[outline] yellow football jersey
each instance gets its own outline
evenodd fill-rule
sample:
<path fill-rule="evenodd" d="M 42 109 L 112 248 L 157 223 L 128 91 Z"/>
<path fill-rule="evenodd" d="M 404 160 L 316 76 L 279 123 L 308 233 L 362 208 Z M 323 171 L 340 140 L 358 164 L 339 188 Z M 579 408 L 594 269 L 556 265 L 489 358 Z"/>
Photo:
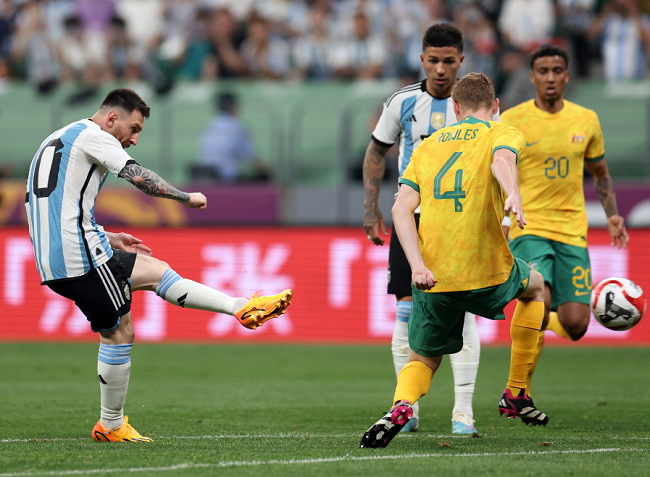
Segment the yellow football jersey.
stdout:
<path fill-rule="evenodd" d="M 517 129 L 498 122 L 487 122 L 468 117 L 454 125 L 441 129 L 426 139 L 416 148 L 400 182 L 413 188 L 421 194 L 421 212 L 418 236 L 420 249 L 426 266 L 431 270 L 438 281 L 437 285 L 428 292 L 435 293 L 480 289 L 504 283 L 509 277 L 514 261 L 501 227 L 506 196 L 491 170 L 494 150 L 506 147 L 519 155 L 524 146 L 524 137 Z"/>
<path fill-rule="evenodd" d="M 583 188 L 584 161 L 596 162 L 604 158 L 604 146 L 602 133 L 597 115 L 592 111 L 565 100 L 563 110 L 554 114 L 543 111 L 537 107 L 533 99 L 504 112 L 501 116 L 501 121 L 519 129 L 525 137 L 526 146 L 519 159 L 519 184 L 522 197 L 522 205 L 527 224 L 524 230 L 514 227 L 510 228 L 510 239 L 526 235 L 533 235 L 580 247 L 587 248 L 587 221 Z"/>

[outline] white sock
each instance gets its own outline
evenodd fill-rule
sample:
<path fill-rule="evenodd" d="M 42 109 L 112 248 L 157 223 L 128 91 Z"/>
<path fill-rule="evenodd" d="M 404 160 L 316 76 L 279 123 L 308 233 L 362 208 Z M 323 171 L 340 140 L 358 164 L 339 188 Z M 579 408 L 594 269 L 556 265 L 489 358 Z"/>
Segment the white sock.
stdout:
<path fill-rule="evenodd" d="M 158 296 L 175 305 L 187 308 L 194 309 L 204 310 L 233 315 L 247 304 L 249 300 L 246 298 L 234 298 L 197 282 L 183 278 L 170 268 L 166 270 L 155 291 Z"/>
<path fill-rule="evenodd" d="M 450 355 L 450 360 L 454 378 L 455 402 L 453 413 L 463 412 L 473 417 L 472 401 L 479 364 L 480 352 L 480 341 L 476 324 L 476 316 L 468 311 L 465 315 L 463 334 L 463 347 L 460 352 Z"/>
<path fill-rule="evenodd" d="M 98 363 L 98 376 L 100 384 L 101 398 L 101 421 L 104 427 L 110 430 L 115 429 L 123 424 L 124 420 L 124 414 L 123 410 L 127 394 L 131 368 L 130 353 L 132 345 L 110 345 L 100 344 Z"/>
<path fill-rule="evenodd" d="M 410 349 L 408 341 L 408 321 L 412 306 L 412 301 L 398 301 L 396 306 L 397 316 L 391 346 L 396 377 L 407 363 Z M 419 418 L 419 403 L 417 402 L 412 405 L 414 418 Z"/>

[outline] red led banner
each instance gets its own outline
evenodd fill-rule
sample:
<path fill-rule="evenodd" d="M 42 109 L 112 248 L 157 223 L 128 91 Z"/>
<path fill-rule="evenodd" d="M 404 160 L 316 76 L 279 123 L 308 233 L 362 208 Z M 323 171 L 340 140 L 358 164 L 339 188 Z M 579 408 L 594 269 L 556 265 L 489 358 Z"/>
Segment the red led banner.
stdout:
<path fill-rule="evenodd" d="M 324 228 L 236 227 L 203 229 L 141 229 L 127 230 L 152 248 L 156 257 L 167 262 L 183 277 L 195 280 L 234 296 L 250 296 L 258 289 L 269 295 L 291 287 L 295 298 L 286 315 L 268 322 L 256 331 L 247 330 L 230 316 L 176 307 L 160 299 L 152 292 L 134 293 L 132 310 L 137 341 L 246 341 L 330 343 L 350 343 L 389 342 L 395 318 L 395 298 L 386 294 L 388 246 L 378 247 L 368 243 L 362 228 Z M 27 230 L 17 227 L 0 229 L 0 340 L 68 341 L 79 340 L 96 340 L 84 317 L 72 303 L 40 285 Z M 610 247 L 606 230 L 592 230 L 589 236 L 593 283 L 614 276 L 630 278 L 650 293 L 650 230 L 632 230 L 629 248 L 622 250 Z M 650 345 L 650 317 L 646 317 L 634 329 L 622 332 L 609 331 L 593 320 L 582 344 L 633 345 Z M 509 344 L 509 320 L 499 322 L 478 318 L 479 331 L 483 343 Z M 549 332 L 547 343 L 568 343 Z M 505 312 L 509 318 L 512 313 L 512 303 Z"/>

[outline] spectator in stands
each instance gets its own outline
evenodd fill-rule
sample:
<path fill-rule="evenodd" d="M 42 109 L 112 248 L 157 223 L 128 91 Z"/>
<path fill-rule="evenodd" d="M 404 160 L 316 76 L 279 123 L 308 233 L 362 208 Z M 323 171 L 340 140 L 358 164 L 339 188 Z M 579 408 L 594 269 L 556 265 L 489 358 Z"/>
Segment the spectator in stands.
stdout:
<path fill-rule="evenodd" d="M 293 50 L 293 62 L 295 66 L 294 76 L 300 78 L 306 78 L 323 80 L 330 77 L 332 72 L 330 65 L 329 59 L 332 43 L 329 36 L 327 26 L 327 12 L 321 9 L 313 9 L 310 13 L 311 24 L 308 33 L 296 39 Z"/>
<path fill-rule="evenodd" d="M 503 38 L 507 44 L 514 46 L 524 51 L 531 51 L 541 44 L 551 39 L 555 25 L 555 16 L 553 0 L 504 0 L 498 22 L 499 29 Z"/>
<path fill-rule="evenodd" d="M 352 38 L 340 42 L 333 47 L 332 56 L 335 77 L 349 79 L 368 79 L 377 78 L 382 75 L 387 58 L 387 46 L 381 37 L 371 35 L 370 26 L 367 17 L 360 12 L 355 14 L 353 25 L 354 29 Z"/>
<path fill-rule="evenodd" d="M 490 77 L 494 77 L 496 64 L 494 64 L 495 54 L 499 47 L 497 33 L 491 23 L 477 4 L 469 2 L 460 5 L 454 12 L 454 23 L 463 33 L 465 59 L 459 73 L 459 77 L 471 72 L 480 72 Z"/>
<path fill-rule="evenodd" d="M 535 97 L 535 88 L 530 79 L 530 68 L 527 54 L 512 46 L 505 45 L 499 53 L 499 66 L 503 77 L 500 82 L 500 107 L 502 112 L 509 108 L 517 105 Z"/>
<path fill-rule="evenodd" d="M 115 6 L 113 0 L 80 0 L 77 4 L 75 17 L 77 18 L 83 31 L 82 45 L 85 51 L 85 62 L 91 65 L 93 69 L 101 68 L 103 70 L 107 62 L 108 52 L 108 37 L 112 19 L 115 15 Z M 87 78 L 86 83 L 91 84 L 97 84 L 101 82 L 101 76 L 98 78 Z M 98 72 L 94 71 L 88 74 L 95 77 Z"/>
<path fill-rule="evenodd" d="M 56 45 L 63 35 L 65 26 L 64 23 L 67 18 L 77 16 L 78 4 L 75 0 L 42 0 L 42 13 L 45 26 L 48 32 L 49 38 Z"/>
<path fill-rule="evenodd" d="M 217 103 L 218 114 L 207 125 L 200 140 L 199 165 L 194 167 L 191 175 L 195 179 L 214 179 L 229 182 L 248 180 L 268 180 L 270 176 L 269 170 L 262 161 L 258 158 L 256 150 L 246 129 L 237 117 L 238 109 L 238 99 L 233 93 L 223 93 L 218 96 Z"/>
<path fill-rule="evenodd" d="M 648 55 L 650 51 L 650 17 L 640 11 L 637 0 L 615 0 L 607 4 L 601 13 L 589 27 L 588 34 L 590 38 L 601 37 L 604 77 L 610 81 L 620 81 L 645 78 L 647 74 L 648 62 Z"/>
<path fill-rule="evenodd" d="M 81 25 L 77 17 L 71 17 L 64 21 L 65 29 L 62 37 L 57 44 L 58 56 L 60 60 L 62 68 L 61 82 L 79 81 L 89 87 L 98 86 L 102 79 L 107 77 L 106 71 L 106 64 L 107 58 L 102 54 L 105 49 L 101 50 L 95 49 L 96 44 L 93 42 L 88 42 L 81 28 Z"/>
<path fill-rule="evenodd" d="M 347 37 L 354 35 L 355 25 L 354 27 L 356 13 L 363 13 L 368 20 L 370 31 L 372 36 L 383 36 L 388 33 L 389 9 L 387 2 L 372 0 L 343 0 L 337 2 L 336 13 L 336 29 L 335 34 Z"/>
<path fill-rule="evenodd" d="M 211 33 L 212 12 L 205 8 L 199 8 L 193 21 L 190 29 L 191 35 L 188 41 L 188 46 L 184 52 L 180 65 L 177 71 L 177 75 L 179 79 L 200 80 L 198 79 L 212 80 L 217 77 L 217 63 L 214 56 L 212 43 L 210 39 Z"/>
<path fill-rule="evenodd" d="M 447 21 L 447 9 L 443 0 L 392 0 L 391 15 L 393 19 L 395 33 L 400 43 L 393 46 L 393 61 L 400 62 L 397 66 L 401 76 L 405 82 L 413 82 L 423 79 L 425 75 L 420 59 L 422 51 L 422 38 L 424 33 L 429 26 Z"/>
<path fill-rule="evenodd" d="M 168 61 L 175 63 L 181 59 L 189 43 L 192 33 L 192 29 L 197 13 L 197 3 L 193 0 L 167 0 L 163 6 L 164 24 L 161 41 L 158 51 L 158 55 L 161 60 Z"/>
<path fill-rule="evenodd" d="M 134 44 L 139 59 L 141 60 L 145 58 L 154 45 L 158 43 L 163 33 L 163 6 L 161 1 L 157 0 L 118 0 L 117 5 L 117 12 L 122 19 L 126 22 L 127 31 L 131 40 Z"/>
<path fill-rule="evenodd" d="M 287 44 L 281 37 L 270 34 L 268 21 L 263 18 L 254 16 L 249 20 L 248 29 L 248 35 L 241 47 L 242 55 L 246 62 L 249 70 L 254 77 L 269 79 L 278 79 L 286 77 L 290 70 L 289 58 L 290 52 Z"/>
<path fill-rule="evenodd" d="M 140 77 L 139 66 L 135 60 L 132 50 L 133 46 L 126 29 L 126 25 L 123 19 L 116 16 L 112 20 L 108 38 L 108 59 L 114 78 L 119 79 L 124 79 L 128 81 L 135 81 Z"/>
<path fill-rule="evenodd" d="M 207 58 L 208 64 L 204 66 L 206 71 L 215 71 L 218 78 L 226 78 L 245 77 L 249 75 L 249 68 L 240 50 L 244 37 L 237 22 L 228 8 L 217 8 L 212 15 L 209 31 L 209 36 L 211 44 L 211 55 Z"/>
<path fill-rule="evenodd" d="M 2 0 L 0 3 L 0 90 L 5 87 L 9 77 L 9 56 L 11 52 L 12 32 L 17 12 L 16 8 L 10 0 Z"/>
<path fill-rule="evenodd" d="M 76 16 L 80 23 L 84 33 L 89 34 L 93 34 L 97 32 L 102 33 L 107 33 L 110 27 L 112 19 L 115 15 L 115 5 L 113 0 L 78 0 L 76 7 Z"/>
<path fill-rule="evenodd" d="M 571 63 L 575 65 L 577 76 L 583 78 L 589 76 L 589 68 L 592 55 L 592 48 L 589 40 L 587 36 L 587 31 L 594 19 L 595 15 L 596 0 L 559 0 L 558 3 L 559 18 L 562 36 L 566 36 L 571 44 Z"/>
<path fill-rule="evenodd" d="M 56 49 L 49 39 L 42 20 L 42 4 L 35 0 L 31 0 L 25 3 L 16 20 L 17 32 L 13 41 L 11 55 L 12 61 L 24 65 L 28 80 L 31 86 L 41 93 L 48 93 L 54 90 L 59 83 L 60 67 L 56 57 Z"/>

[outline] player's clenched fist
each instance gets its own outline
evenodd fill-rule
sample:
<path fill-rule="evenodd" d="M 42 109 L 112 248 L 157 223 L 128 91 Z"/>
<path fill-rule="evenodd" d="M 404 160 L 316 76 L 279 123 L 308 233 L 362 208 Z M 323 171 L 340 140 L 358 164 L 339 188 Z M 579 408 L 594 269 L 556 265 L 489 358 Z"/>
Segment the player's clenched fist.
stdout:
<path fill-rule="evenodd" d="M 190 197 L 188 201 L 183 204 L 189 208 L 201 209 L 205 209 L 207 206 L 207 198 L 201 193 L 197 192 L 195 193 L 190 193 L 189 195 Z"/>
<path fill-rule="evenodd" d="M 412 275 L 412 280 L 414 285 L 416 289 L 423 290 L 429 290 L 434 287 L 437 282 L 432 272 L 426 267 L 424 267 L 417 269 L 413 270 Z"/>

